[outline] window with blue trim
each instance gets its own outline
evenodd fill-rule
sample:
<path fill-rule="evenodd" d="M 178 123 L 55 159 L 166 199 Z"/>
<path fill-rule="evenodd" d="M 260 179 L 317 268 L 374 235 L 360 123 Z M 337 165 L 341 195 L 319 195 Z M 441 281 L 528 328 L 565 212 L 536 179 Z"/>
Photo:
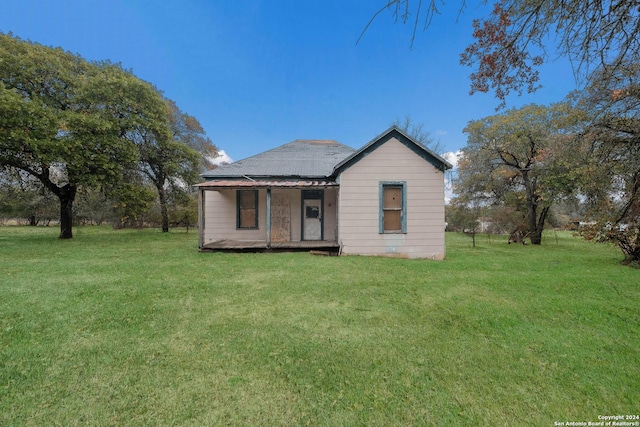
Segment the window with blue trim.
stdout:
<path fill-rule="evenodd" d="M 406 182 L 380 182 L 380 233 L 406 233 Z"/>
<path fill-rule="evenodd" d="M 258 190 L 237 190 L 237 229 L 258 229 Z"/>

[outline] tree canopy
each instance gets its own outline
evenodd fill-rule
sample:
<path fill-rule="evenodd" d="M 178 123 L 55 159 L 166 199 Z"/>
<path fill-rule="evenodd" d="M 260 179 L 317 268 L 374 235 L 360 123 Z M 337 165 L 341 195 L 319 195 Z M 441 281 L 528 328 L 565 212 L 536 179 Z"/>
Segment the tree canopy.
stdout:
<path fill-rule="evenodd" d="M 538 67 L 550 58 L 560 55 L 569 59 L 573 65 L 578 79 L 591 77 L 594 70 L 614 71 L 624 63 L 638 63 L 640 59 L 640 10 L 636 1 L 626 0 L 606 2 L 583 0 L 502 0 L 496 3 L 488 16 L 473 21 L 473 36 L 475 40 L 461 54 L 461 64 L 476 67 L 471 76 L 471 93 L 493 91 L 503 105 L 507 95 L 512 92 L 535 91 L 539 83 Z M 384 10 L 390 10 L 395 20 L 413 26 L 412 45 L 418 28 L 427 28 L 434 17 L 445 6 L 445 2 L 414 0 L 384 0 L 380 10 L 373 16 L 372 21 Z M 467 4 L 464 0 L 458 4 L 461 12 L 466 8 Z"/>
<path fill-rule="evenodd" d="M 177 137 L 171 123 L 172 106 L 153 85 L 138 78 L 131 72 L 109 61 L 91 62 L 61 49 L 48 47 L 0 33 L 0 166 L 17 169 L 39 180 L 43 186 L 57 196 L 60 202 L 60 238 L 72 238 L 73 202 L 80 186 L 101 188 L 110 193 L 134 200 L 142 193 L 134 188 L 137 182 L 132 176 L 143 170 L 155 169 L 165 181 L 170 176 L 190 177 L 187 183 L 192 183 L 196 172 L 184 170 L 197 165 L 197 153 Z"/>
<path fill-rule="evenodd" d="M 165 100 L 167 109 L 167 117 L 170 131 L 170 135 L 159 135 L 147 132 L 142 129 L 134 137 L 140 153 L 141 170 L 145 177 L 151 181 L 157 191 L 161 210 L 162 229 L 165 233 L 169 230 L 168 199 L 170 193 L 179 193 L 184 191 L 186 187 L 196 182 L 200 166 L 204 163 L 203 157 L 215 153 L 215 148 L 209 139 L 205 137 L 202 128 L 196 119 L 180 111 L 173 101 Z M 200 155 L 197 149 L 207 154 Z"/>
<path fill-rule="evenodd" d="M 589 218 L 595 223 L 582 232 L 588 238 L 613 242 L 621 248 L 630 262 L 640 262 L 640 65 L 636 63 L 621 65 L 612 71 L 603 70 L 597 73 L 586 90 L 572 95 L 581 111 L 584 122 L 581 137 L 584 143 L 588 144 L 591 155 L 580 169 L 582 180 L 581 190 L 587 203 Z M 608 78 L 596 78 L 602 74 L 606 74 Z"/>
<path fill-rule="evenodd" d="M 463 157 L 459 164 L 459 175 L 456 191 L 461 198 L 476 202 L 483 199 L 487 203 L 512 205 L 516 211 L 522 211 L 526 231 L 533 244 L 541 244 L 542 232 L 552 203 L 563 195 L 571 192 L 574 187 L 570 173 L 573 162 L 578 159 L 562 129 L 568 109 L 563 103 L 550 107 L 529 105 L 519 109 L 513 109 L 501 114 L 470 122 L 464 131 L 469 135 L 467 145 L 463 150 Z"/>
<path fill-rule="evenodd" d="M 621 66 L 606 79 L 594 79 L 585 91 L 573 93 L 566 102 L 547 107 L 531 105 L 518 109 L 511 109 L 501 114 L 470 122 L 465 131 L 469 136 L 459 167 L 454 207 L 463 208 L 480 204 L 484 207 L 491 207 L 492 220 L 507 220 L 513 228 L 522 227 L 534 244 L 541 241 L 541 232 L 553 204 L 562 201 L 579 209 L 573 209 L 589 226 L 580 227 L 580 233 L 587 238 L 617 244 L 625 255 L 626 262 L 637 264 L 640 260 L 640 103 L 638 79 L 640 75 L 640 68 L 636 66 Z"/>

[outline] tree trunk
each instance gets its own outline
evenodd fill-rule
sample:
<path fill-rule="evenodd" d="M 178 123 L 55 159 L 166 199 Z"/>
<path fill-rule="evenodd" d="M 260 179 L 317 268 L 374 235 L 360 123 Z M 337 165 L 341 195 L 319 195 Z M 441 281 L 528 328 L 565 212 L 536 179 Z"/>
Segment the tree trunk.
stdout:
<path fill-rule="evenodd" d="M 169 222 L 167 205 L 166 194 L 164 189 L 161 185 L 157 187 L 158 190 L 159 200 L 161 212 L 162 232 L 169 232 Z"/>
<path fill-rule="evenodd" d="M 530 235 L 531 243 L 539 245 L 541 244 L 542 237 L 542 233 L 544 228 L 544 224 L 549 211 L 550 207 L 544 207 L 541 212 L 537 222 L 534 229 L 530 231 Z"/>
<path fill-rule="evenodd" d="M 77 191 L 77 187 L 68 184 L 63 187 L 59 188 L 58 196 L 60 201 L 60 232 L 59 239 L 69 239 L 73 237 L 72 229 L 73 221 L 73 204 Z"/>
<path fill-rule="evenodd" d="M 538 200 L 537 196 L 535 193 L 535 184 L 531 182 L 528 172 L 525 170 L 521 171 L 526 194 L 526 204 L 528 216 L 528 234 L 532 244 L 537 245 L 541 245 L 542 231 L 548 210 L 548 207 L 543 208 L 539 219 L 537 214 Z"/>

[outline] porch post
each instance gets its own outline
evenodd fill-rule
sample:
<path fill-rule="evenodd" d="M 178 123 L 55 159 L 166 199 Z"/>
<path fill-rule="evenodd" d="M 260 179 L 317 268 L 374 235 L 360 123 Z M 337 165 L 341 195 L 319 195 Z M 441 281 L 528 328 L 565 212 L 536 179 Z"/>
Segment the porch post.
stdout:
<path fill-rule="evenodd" d="M 267 187 L 266 194 L 266 235 L 267 243 L 266 241 L 267 248 L 271 248 L 271 189 Z"/>
<path fill-rule="evenodd" d="M 204 239 L 204 222 L 205 224 L 204 215 L 205 191 L 203 188 L 199 188 L 198 195 L 198 241 L 199 249 L 203 249 Z"/>

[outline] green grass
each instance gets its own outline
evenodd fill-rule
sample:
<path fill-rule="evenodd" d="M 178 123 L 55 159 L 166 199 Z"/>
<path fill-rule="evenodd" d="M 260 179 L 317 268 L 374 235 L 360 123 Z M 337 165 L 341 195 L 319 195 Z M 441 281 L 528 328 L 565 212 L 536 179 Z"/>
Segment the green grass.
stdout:
<path fill-rule="evenodd" d="M 552 425 L 557 421 L 597 421 L 598 415 L 640 413 L 640 271 L 619 265 L 622 255 L 613 247 L 590 244 L 566 234 L 547 235 L 542 247 L 507 245 L 505 239 L 480 237 L 475 250 L 467 236 L 447 234 L 447 259 L 442 262 L 362 257 L 317 257 L 304 253 L 255 254 L 197 253 L 197 233 L 119 230 L 99 227 L 77 228 L 73 240 L 58 240 L 56 228 L 0 227 L 0 425 L 192 425 L 290 425 L 365 426 L 412 425 Z"/>

